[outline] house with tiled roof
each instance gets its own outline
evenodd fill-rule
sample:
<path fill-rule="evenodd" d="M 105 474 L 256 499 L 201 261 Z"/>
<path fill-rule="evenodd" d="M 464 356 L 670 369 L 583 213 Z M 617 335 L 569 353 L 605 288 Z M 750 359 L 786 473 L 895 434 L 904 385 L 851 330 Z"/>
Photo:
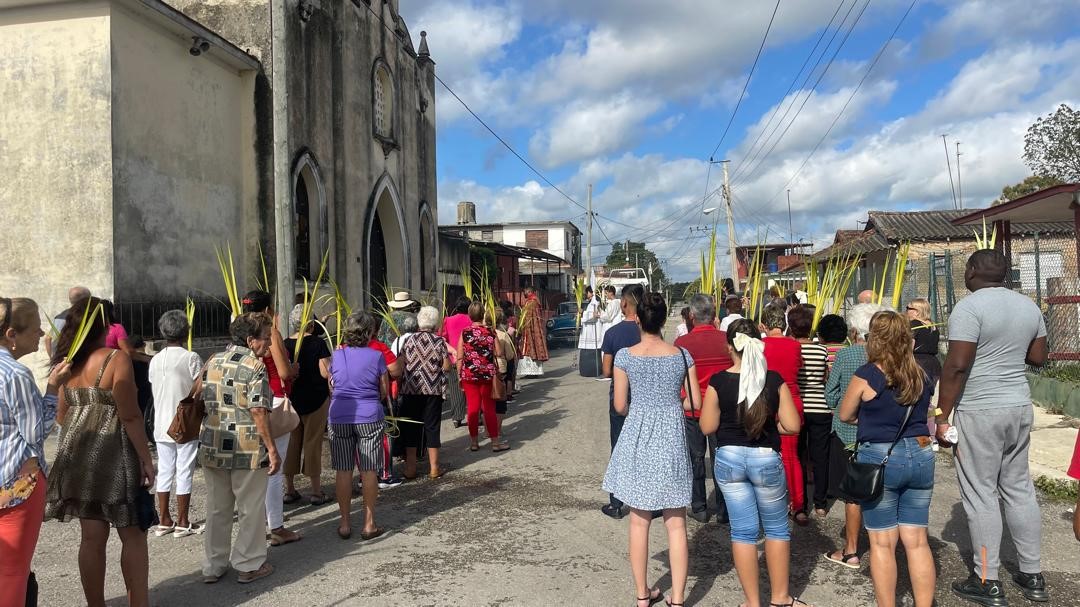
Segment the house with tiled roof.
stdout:
<path fill-rule="evenodd" d="M 880 282 L 888 259 L 886 299 L 890 297 L 895 276 L 896 250 L 902 243 L 910 243 L 902 300 L 906 301 L 918 297 L 929 298 L 938 320 L 945 318 L 955 302 L 968 293 L 964 286 L 963 275 L 967 257 L 976 249 L 975 232 L 971 227 L 954 225 L 953 221 L 973 212 L 969 210 L 925 210 L 921 211 L 869 211 L 863 230 L 838 230 L 831 245 L 813 254 L 810 259 L 823 271 L 830 258 L 846 254 L 859 255 L 862 261 L 848 292 L 852 301 L 859 291 L 874 288 L 875 281 Z M 1077 261 L 1074 252 L 1075 231 L 1071 222 L 1011 223 L 1013 271 L 1010 278 L 1016 289 L 1040 301 L 1046 294 L 1049 282 L 1058 277 L 1076 275 Z"/>

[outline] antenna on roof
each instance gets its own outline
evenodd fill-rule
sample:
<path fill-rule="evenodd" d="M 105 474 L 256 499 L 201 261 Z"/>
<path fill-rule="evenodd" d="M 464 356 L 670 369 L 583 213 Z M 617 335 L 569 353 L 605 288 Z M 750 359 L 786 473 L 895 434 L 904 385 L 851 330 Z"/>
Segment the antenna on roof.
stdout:
<path fill-rule="evenodd" d="M 952 173 L 950 156 L 947 144 L 947 134 L 942 134 L 943 144 L 945 149 L 945 153 L 953 201 L 953 205 L 954 209 L 958 208 L 957 195 L 955 184 Z"/>

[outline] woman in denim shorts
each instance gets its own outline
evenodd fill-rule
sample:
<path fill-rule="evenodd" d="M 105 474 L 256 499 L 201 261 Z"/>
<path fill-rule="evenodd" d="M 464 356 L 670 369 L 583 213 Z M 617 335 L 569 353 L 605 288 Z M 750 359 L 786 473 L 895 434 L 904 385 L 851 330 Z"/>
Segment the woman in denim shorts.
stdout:
<path fill-rule="evenodd" d="M 865 526 L 870 537 L 871 573 L 878 605 L 888 607 L 896 605 L 897 566 L 895 553 L 897 541 L 903 541 L 916 607 L 928 607 L 932 604 L 936 579 L 936 572 L 927 537 L 928 516 L 934 481 L 935 461 L 926 421 L 933 386 L 914 358 L 912 333 L 907 319 L 892 311 L 881 311 L 872 317 L 867 344 L 868 363 L 857 370 L 840 405 L 839 416 L 845 422 L 858 424 L 856 460 L 865 463 L 885 463 L 883 493 L 878 499 L 861 503 Z M 890 455 L 889 449 L 899 432 L 900 437 Z"/>
<path fill-rule="evenodd" d="M 729 513 L 734 561 L 748 605 L 760 605 L 759 570 L 756 544 L 762 527 L 765 533 L 765 549 L 770 577 L 771 606 L 782 607 L 807 604 L 789 594 L 790 533 L 788 523 L 789 498 L 781 453 L 780 435 L 798 434 L 800 427 L 800 417 L 789 390 L 778 373 L 767 370 L 760 333 L 754 323 L 741 318 L 728 326 L 727 339 L 733 366 L 712 376 L 703 403 L 700 428 L 707 435 L 715 433 L 718 447 L 714 459 L 714 475 L 720 486 Z"/>

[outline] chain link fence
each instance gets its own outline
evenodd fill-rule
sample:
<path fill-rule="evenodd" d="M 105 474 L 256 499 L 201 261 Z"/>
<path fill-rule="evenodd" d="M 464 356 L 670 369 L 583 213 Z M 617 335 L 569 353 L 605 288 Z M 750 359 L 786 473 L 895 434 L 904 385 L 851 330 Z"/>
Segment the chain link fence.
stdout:
<path fill-rule="evenodd" d="M 1034 234 L 1022 238 L 1014 237 L 1011 247 L 1011 270 L 1008 276 L 1009 287 L 1030 298 L 1042 311 L 1047 327 L 1048 344 L 1054 364 L 1080 361 L 1080 282 L 1077 278 L 1077 262 L 1075 236 L 1071 234 Z M 939 323 L 944 340 L 948 335 L 948 319 L 957 302 L 970 294 L 963 280 L 968 256 L 975 250 L 973 245 L 930 254 L 909 268 L 909 279 L 919 293 L 925 293 L 931 305 L 934 322 Z"/>

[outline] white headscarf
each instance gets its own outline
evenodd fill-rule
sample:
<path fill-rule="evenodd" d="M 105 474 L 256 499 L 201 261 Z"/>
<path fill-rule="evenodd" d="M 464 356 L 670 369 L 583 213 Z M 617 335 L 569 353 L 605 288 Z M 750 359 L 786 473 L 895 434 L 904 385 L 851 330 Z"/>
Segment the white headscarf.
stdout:
<path fill-rule="evenodd" d="M 736 333 L 734 340 L 735 350 L 741 354 L 741 366 L 739 382 L 739 403 L 744 403 L 748 410 L 757 400 L 764 389 L 767 367 L 764 355 L 764 344 L 761 340 L 742 333 Z"/>

